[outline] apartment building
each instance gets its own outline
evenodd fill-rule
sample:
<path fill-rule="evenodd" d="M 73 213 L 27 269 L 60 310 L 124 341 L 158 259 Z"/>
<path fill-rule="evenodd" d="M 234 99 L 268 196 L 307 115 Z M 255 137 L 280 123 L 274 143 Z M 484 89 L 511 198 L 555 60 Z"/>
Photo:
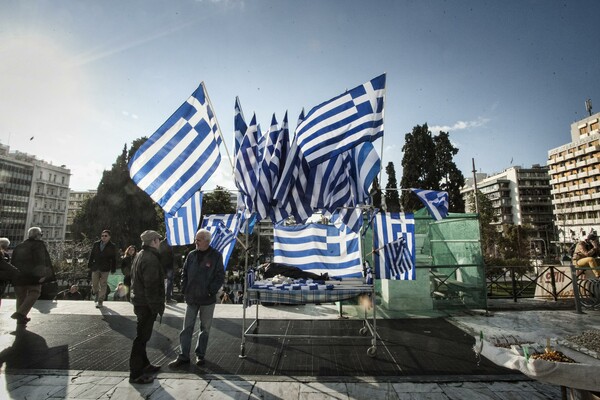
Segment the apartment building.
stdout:
<path fill-rule="evenodd" d="M 591 229 L 600 232 L 600 113 L 596 113 L 571 124 L 571 142 L 548 151 L 548 162 L 553 206 L 555 218 L 555 222 L 561 243 L 570 243 L 589 233 Z"/>
<path fill-rule="evenodd" d="M 74 219 L 77 214 L 82 208 L 85 201 L 90 198 L 95 196 L 97 194 L 97 190 L 89 190 L 85 191 L 70 191 L 69 196 L 68 206 L 67 221 L 66 233 L 65 238 L 68 240 L 80 239 L 78 238 L 73 238 L 71 229 Z"/>
<path fill-rule="evenodd" d="M 551 242 L 554 241 L 554 233 L 552 209 L 549 167 L 535 164 L 530 168 L 523 168 L 519 166 L 510 167 L 500 173 L 485 177 L 478 176 L 477 186 L 479 191 L 487 196 L 491 201 L 496 219 L 494 223 L 497 227 L 498 231 L 502 231 L 502 225 L 527 225 L 530 229 L 530 240 L 544 242 L 542 251 L 549 251 Z M 474 185 L 472 180 L 461 190 L 466 206 L 466 212 L 475 212 L 468 199 L 474 191 Z"/>
<path fill-rule="evenodd" d="M 13 247 L 27 238 L 27 230 L 34 225 L 42 228 L 44 235 L 44 239 L 47 243 L 60 242 L 64 241 L 67 221 L 67 201 L 69 193 L 70 170 L 63 165 L 57 166 L 45 161 L 37 159 L 35 156 L 20 152 L 11 152 L 9 146 L 0 144 L 0 235 L 8 237 Z"/>

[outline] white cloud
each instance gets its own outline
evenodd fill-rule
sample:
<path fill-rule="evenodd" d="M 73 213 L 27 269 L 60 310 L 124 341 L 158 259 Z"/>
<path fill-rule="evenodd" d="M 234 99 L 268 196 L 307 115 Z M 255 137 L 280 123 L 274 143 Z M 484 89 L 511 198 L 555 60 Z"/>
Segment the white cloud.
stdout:
<path fill-rule="evenodd" d="M 445 125 L 441 126 L 439 125 L 429 126 L 430 131 L 435 134 L 439 133 L 440 131 L 449 132 L 453 132 L 461 130 L 465 130 L 469 129 L 484 126 L 491 120 L 487 118 L 479 117 L 475 120 L 469 121 L 458 121 L 451 125 Z"/>

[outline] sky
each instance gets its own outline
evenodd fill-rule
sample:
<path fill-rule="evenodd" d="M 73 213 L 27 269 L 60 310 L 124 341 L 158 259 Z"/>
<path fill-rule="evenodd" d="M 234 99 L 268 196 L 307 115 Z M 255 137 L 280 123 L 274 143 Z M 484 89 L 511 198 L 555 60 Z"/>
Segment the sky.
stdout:
<path fill-rule="evenodd" d="M 405 136 L 417 125 L 427 124 L 432 132 L 446 131 L 459 151 L 454 160 L 465 177 L 472 177 L 473 161 L 478 172 L 495 173 L 516 165 L 546 164 L 549 150 L 570 142 L 570 124 L 588 115 L 583 102 L 590 97 L 600 111 L 600 30 L 598 1 L 514 0 L 493 1 L 311 0 L 172 0 L 166 1 L 150 0 L 2 0 L 0 4 L 0 143 L 71 170 L 71 190 L 97 189 L 104 169 L 110 169 L 123 148 L 139 138 L 150 136 L 204 81 L 224 137 L 221 166 L 204 189 L 220 186 L 234 189 L 232 165 L 234 101 L 238 95 L 248 122 L 254 112 L 265 132 L 274 112 L 280 122 L 287 110 L 292 130 L 299 113 L 386 72 L 385 137 L 376 143 L 384 166 L 393 161 L 399 181 Z"/>

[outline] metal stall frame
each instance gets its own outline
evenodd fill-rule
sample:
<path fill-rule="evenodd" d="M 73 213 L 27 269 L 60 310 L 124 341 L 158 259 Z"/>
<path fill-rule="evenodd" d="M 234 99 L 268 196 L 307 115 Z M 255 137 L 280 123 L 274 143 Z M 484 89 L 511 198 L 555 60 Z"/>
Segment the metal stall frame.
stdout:
<path fill-rule="evenodd" d="M 334 289 L 322 290 L 310 290 L 304 292 L 312 292 L 313 300 L 307 300 L 301 290 L 290 290 L 246 289 L 243 302 L 244 306 L 242 326 L 242 334 L 239 358 L 246 358 L 246 337 L 258 337 L 307 338 L 311 339 L 318 338 L 343 339 L 371 339 L 371 345 L 367 350 L 367 356 L 375 357 L 377 350 L 377 329 L 376 325 L 377 311 L 377 301 L 374 280 L 372 284 L 364 284 L 356 282 L 356 285 L 350 285 L 346 283 L 334 286 Z M 346 300 L 358 297 L 362 295 L 369 295 L 372 305 L 371 322 L 368 310 L 364 309 L 363 325 L 358 332 L 360 336 L 344 335 L 316 335 L 268 333 L 253 333 L 252 331 L 260 325 L 259 313 L 259 305 L 263 302 L 286 304 L 304 304 L 327 303 Z M 251 301 L 256 301 L 255 319 L 246 327 L 246 309 Z M 341 302 L 339 318 L 347 318 L 342 316 Z M 366 337 L 369 332 L 370 336 Z"/>

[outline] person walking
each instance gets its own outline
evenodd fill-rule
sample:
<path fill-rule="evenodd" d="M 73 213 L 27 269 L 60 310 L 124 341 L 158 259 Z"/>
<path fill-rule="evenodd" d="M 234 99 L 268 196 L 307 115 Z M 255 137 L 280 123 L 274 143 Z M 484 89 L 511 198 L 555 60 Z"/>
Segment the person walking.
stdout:
<path fill-rule="evenodd" d="M 94 243 L 90 255 L 88 262 L 88 267 L 91 271 L 92 279 L 92 295 L 95 295 L 96 308 L 101 308 L 107 293 L 107 284 L 109 273 L 115 273 L 117 258 L 119 254 L 116 245 L 110 241 L 111 233 L 108 229 L 102 231 L 100 240 Z"/>
<path fill-rule="evenodd" d="M 124 255 L 121 260 L 121 270 L 124 276 L 123 284 L 124 284 L 127 290 L 126 300 L 130 301 L 131 274 L 131 268 L 133 260 L 137 252 L 135 246 L 131 245 L 127 247 Z"/>
<path fill-rule="evenodd" d="M 31 227 L 28 231 L 28 239 L 16 246 L 13 251 L 12 258 L 12 263 L 20 272 L 13 278 L 13 282 L 16 298 L 16 312 L 10 316 L 17 321 L 17 325 L 26 325 L 30 320 L 28 314 L 35 303 L 40 296 L 43 282 L 50 281 L 55 279 L 51 260 L 45 244 L 42 240 L 42 230 L 38 227 Z"/>
<path fill-rule="evenodd" d="M 190 354 L 192 337 L 197 317 L 200 316 L 200 330 L 195 350 L 197 360 L 196 365 L 200 366 L 205 363 L 205 356 L 217 298 L 217 293 L 223 284 L 225 277 L 222 254 L 210 246 L 211 234 L 207 229 L 200 229 L 195 236 L 195 249 L 189 253 L 183 265 L 182 280 L 182 289 L 186 305 L 186 310 L 182 330 L 180 334 L 180 353 L 176 359 L 168 365 L 174 369 L 179 368 L 190 363 Z"/>
<path fill-rule="evenodd" d="M 153 230 L 146 230 L 140 236 L 142 243 L 142 248 L 133 261 L 131 272 L 131 302 L 134 307 L 134 312 L 137 317 L 137 323 L 136 336 L 133 342 L 130 357 L 130 374 L 129 383 L 148 384 L 154 381 L 153 374 L 160 370 L 160 366 L 152 365 L 147 357 L 146 346 L 151 337 L 154 322 L 159 314 L 162 318 L 165 309 L 164 272 L 159 257 L 159 248 L 161 236 Z"/>

